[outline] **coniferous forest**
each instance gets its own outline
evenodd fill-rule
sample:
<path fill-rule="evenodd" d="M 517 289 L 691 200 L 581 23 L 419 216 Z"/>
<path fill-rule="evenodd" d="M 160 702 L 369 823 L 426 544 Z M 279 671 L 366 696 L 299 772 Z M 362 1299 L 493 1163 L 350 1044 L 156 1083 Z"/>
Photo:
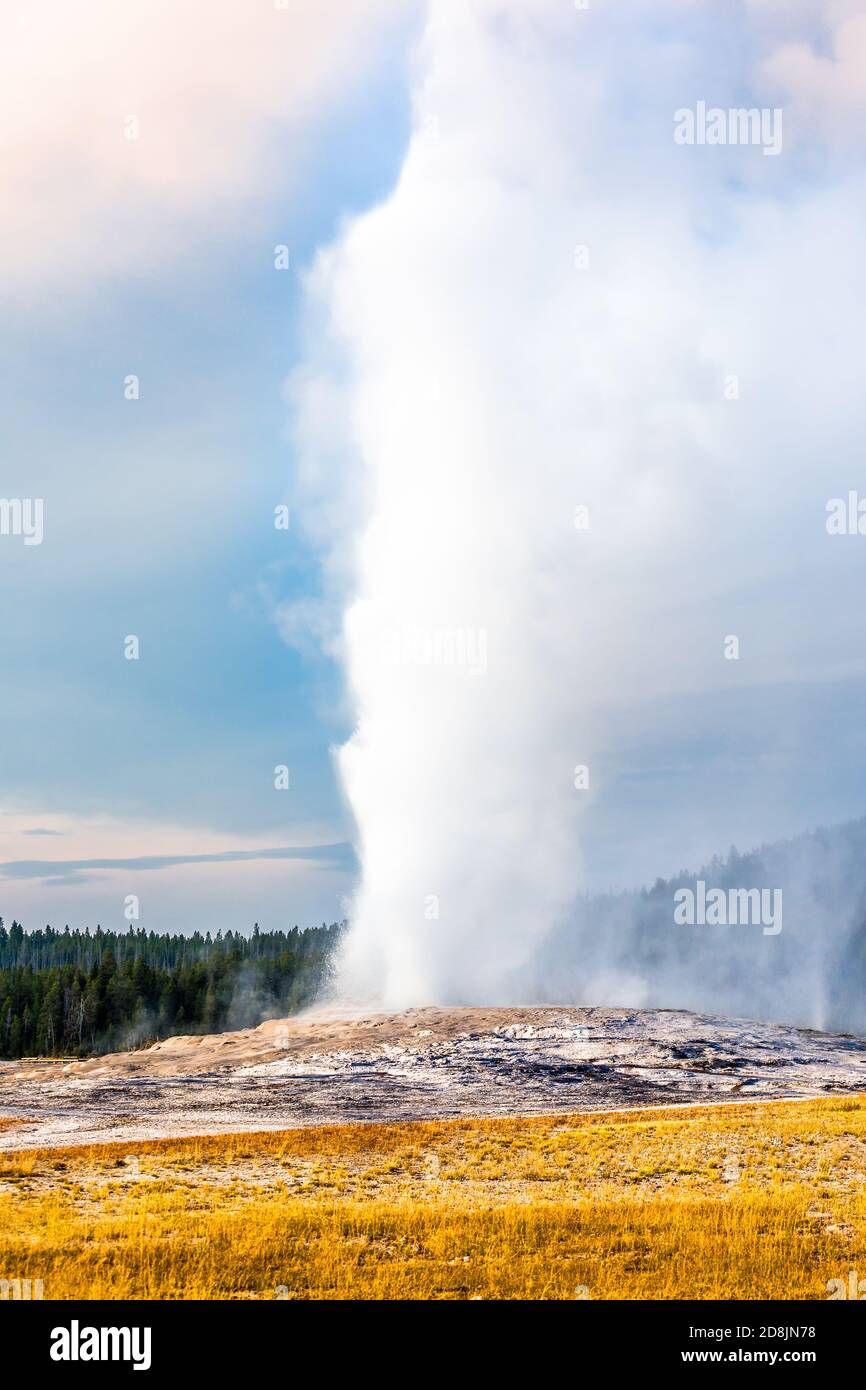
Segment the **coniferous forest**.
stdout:
<path fill-rule="evenodd" d="M 127 932 L 42 929 L 28 933 L 14 920 L 8 930 L 0 918 L 0 1057 L 10 1059 L 28 1056 L 84 1056 L 141 1046 L 178 1033 L 206 1033 L 254 1025 L 269 1017 L 282 1017 L 312 1001 L 326 977 L 328 962 L 342 927 L 336 923 L 306 930 L 243 933 L 171 935 L 130 928 Z"/>

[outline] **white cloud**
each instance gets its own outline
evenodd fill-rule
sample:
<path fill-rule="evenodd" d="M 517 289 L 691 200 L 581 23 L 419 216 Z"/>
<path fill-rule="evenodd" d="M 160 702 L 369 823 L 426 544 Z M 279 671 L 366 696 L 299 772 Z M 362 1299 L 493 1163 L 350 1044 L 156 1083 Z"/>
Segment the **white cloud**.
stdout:
<path fill-rule="evenodd" d="M 283 9 L 266 0 L 90 0 L 72 6 L 63 0 L 42 0 L 37 4 L 17 3 L 5 17 L 0 63 L 0 195 L 4 208 L 4 252 L 0 288 L 34 295 L 63 281 L 70 290 L 88 278 L 128 269 L 138 273 L 214 238 L 211 218 L 224 227 L 237 218 L 239 201 L 261 198 L 274 175 L 287 180 L 303 165 L 307 124 L 364 74 L 384 35 L 408 13 L 401 0 L 293 0 Z M 140 139 L 125 139 L 125 123 L 130 116 L 140 121 Z"/>
<path fill-rule="evenodd" d="M 831 26 L 824 53 L 805 40 L 782 43 L 768 57 L 763 68 L 765 78 L 781 95 L 788 109 L 790 119 L 794 118 L 803 139 L 807 140 L 818 131 L 844 147 L 863 142 L 863 118 L 866 111 L 866 15 L 859 5 L 857 13 L 841 16 Z"/>

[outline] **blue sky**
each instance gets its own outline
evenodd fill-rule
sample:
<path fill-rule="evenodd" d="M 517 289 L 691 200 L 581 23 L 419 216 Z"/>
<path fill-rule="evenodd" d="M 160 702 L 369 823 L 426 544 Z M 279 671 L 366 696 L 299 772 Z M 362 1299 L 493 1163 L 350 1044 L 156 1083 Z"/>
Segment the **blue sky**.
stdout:
<path fill-rule="evenodd" d="M 280 926 L 336 919 L 352 878 L 351 825 L 335 783 L 329 747 L 346 737 L 348 719 L 338 671 L 314 647 L 301 656 L 281 640 L 273 609 L 284 600 L 316 596 L 319 572 L 297 529 L 275 530 L 274 507 L 289 496 L 293 464 L 284 381 L 300 353 L 300 278 L 320 245 L 331 240 L 342 219 L 384 196 L 397 175 L 410 128 L 405 62 L 408 23 L 379 33 L 371 59 L 295 122 L 265 115 L 255 138 L 272 149 L 265 184 L 234 192 L 233 169 L 223 171 L 233 204 L 228 218 L 204 200 L 194 217 L 167 212 L 166 252 L 137 248 L 110 274 L 86 260 L 57 275 L 39 266 L 29 286 L 6 282 L 0 369 L 0 407 L 4 424 L 3 496 L 45 498 L 45 540 L 38 548 L 5 536 L 0 547 L 0 626 L 4 640 L 0 913 L 28 924 L 123 925 L 126 895 L 138 895 L 141 925 L 162 928 Z M 220 855 L 335 845 L 311 859 L 221 860 Z M 212 861 L 160 869 L 163 858 L 205 853 Z M 46 260 L 63 262 L 63 227 L 45 245 Z M 140 376 L 140 399 L 125 401 L 122 386 L 128 372 Z M 290 270 L 274 269 L 274 246 L 290 246 Z M 140 660 L 124 660 L 125 635 L 140 637 Z M 276 764 L 290 768 L 290 790 L 274 790 Z M 121 181 L 111 192 L 115 204 L 132 195 Z"/>
<path fill-rule="evenodd" d="M 349 792 L 379 847 L 368 916 L 403 918 L 444 882 L 462 941 L 516 863 L 525 861 L 525 916 L 547 920 L 575 888 L 648 881 L 721 852 L 863 813 L 865 633 L 858 540 L 827 537 L 825 502 L 862 484 L 864 413 L 860 348 L 866 24 L 854 0 L 747 0 L 732 18 L 702 0 L 575 8 L 547 0 L 295 0 L 286 8 L 237 0 L 91 0 L 73 14 L 64 0 L 46 0 L 37 12 L 21 6 L 0 59 L 0 123 L 11 136 L 0 187 L 9 215 L 0 281 L 1 496 L 45 499 L 44 543 L 0 536 L 3 740 L 0 744 L 0 914 L 34 924 L 122 925 L 130 896 L 148 929 L 285 927 L 339 917 L 356 879 L 352 821 L 332 763 L 365 700 L 375 738 L 361 741 Z M 509 634 L 481 701 L 449 728 L 448 703 L 423 671 L 382 678 L 355 634 L 344 671 L 318 643 L 318 622 L 357 595 L 408 624 L 448 599 L 450 625 L 488 624 Z M 672 113 L 701 101 L 785 106 L 785 152 L 676 145 Z M 586 815 L 572 800 L 571 767 L 590 748 L 596 770 Z M 574 551 L 573 504 L 589 499 L 603 525 Z M 380 498 L 371 529 L 358 513 L 362 470 Z M 336 461 L 330 450 L 349 423 L 364 447 Z M 574 244 L 592 242 L 592 275 L 574 278 Z M 311 519 L 324 500 L 337 522 L 324 539 Z M 740 633 L 743 661 L 722 659 L 725 633 Z M 291 611 L 309 626 L 309 641 L 287 642 Z M 292 529 L 274 529 L 274 506 L 292 503 Z M 491 542 L 491 517 L 512 526 L 506 547 Z M 548 825 L 549 865 L 536 860 L 538 825 Z M 729 371 L 743 383 L 736 406 L 721 391 Z M 127 634 L 140 638 L 140 660 L 123 659 Z M 127 374 L 139 376 L 140 399 L 123 399 Z M 274 767 L 289 767 L 290 789 L 274 790 Z M 462 748 L 463 786 L 452 780 L 453 749 Z M 486 869 L 466 900 L 467 864 Z M 278 244 L 290 247 L 290 270 L 273 267 Z M 559 885 L 539 914 L 539 880 Z M 345 554 L 350 592 L 333 581 Z"/>

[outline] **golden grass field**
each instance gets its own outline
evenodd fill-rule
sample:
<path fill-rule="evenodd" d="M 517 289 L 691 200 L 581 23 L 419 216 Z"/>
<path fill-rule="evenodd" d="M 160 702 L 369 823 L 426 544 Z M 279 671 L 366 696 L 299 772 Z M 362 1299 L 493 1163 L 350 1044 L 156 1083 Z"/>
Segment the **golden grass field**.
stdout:
<path fill-rule="evenodd" d="M 866 1097 L 588 1115 L 349 1126 L 0 1154 L 0 1278 L 43 1280 L 45 1298 L 173 1299 L 296 1298 L 531 1299 L 827 1298 L 827 1281 L 866 1266 Z"/>

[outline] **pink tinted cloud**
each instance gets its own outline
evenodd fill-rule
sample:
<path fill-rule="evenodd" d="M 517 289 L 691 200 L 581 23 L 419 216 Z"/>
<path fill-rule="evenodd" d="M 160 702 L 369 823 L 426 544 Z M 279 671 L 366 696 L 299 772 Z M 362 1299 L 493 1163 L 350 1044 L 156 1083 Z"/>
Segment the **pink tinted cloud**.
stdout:
<path fill-rule="evenodd" d="M 301 161 L 306 128 L 340 93 L 360 81 L 392 24 L 403 19 L 412 0 L 290 0 L 187 0 L 40 0 L 39 4 L 18 3 L 4 20 L 4 40 L 0 53 L 0 198 L 5 209 L 0 290 L 33 293 L 60 280 L 98 277 L 131 267 L 147 268 L 177 254 L 208 231 L 207 217 L 218 212 L 223 225 L 238 216 L 238 202 L 262 190 L 273 173 L 290 182 Z M 139 138 L 129 138 L 132 117 L 139 122 Z"/>

